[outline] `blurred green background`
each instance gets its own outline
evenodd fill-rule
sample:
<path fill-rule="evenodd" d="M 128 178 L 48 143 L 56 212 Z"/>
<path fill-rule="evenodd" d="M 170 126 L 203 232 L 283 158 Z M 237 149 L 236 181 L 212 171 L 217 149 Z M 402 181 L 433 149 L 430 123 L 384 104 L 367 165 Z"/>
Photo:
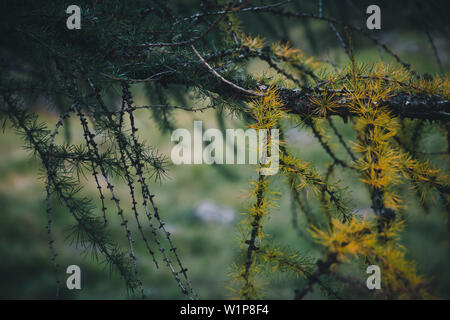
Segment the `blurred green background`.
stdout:
<path fill-rule="evenodd" d="M 168 178 L 150 185 L 158 206 L 190 275 L 193 286 L 201 299 L 225 299 L 231 297 L 227 275 L 239 252 L 239 223 L 242 214 L 252 204 L 243 196 L 256 175 L 255 167 L 248 165 L 225 165 L 219 166 L 197 165 L 170 165 Z M 39 163 L 23 146 L 21 139 L 7 125 L 0 136 L 0 299 L 28 299 L 35 298 L 50 299 L 54 297 L 54 274 L 47 243 L 44 181 Z M 67 229 L 74 223 L 73 219 L 60 203 L 54 202 L 53 231 L 63 287 L 60 296 L 71 299 L 119 299 L 136 297 L 126 292 L 123 280 L 67 241 Z M 419 273 L 426 275 L 441 298 L 450 298 L 449 250 L 448 225 L 445 219 L 445 209 L 438 203 L 430 203 L 430 211 L 427 215 L 416 198 L 405 199 L 407 223 L 402 242 L 408 249 L 408 258 L 417 261 Z M 288 34 L 293 44 L 309 55 L 314 54 L 319 60 L 332 61 L 340 66 L 349 62 L 326 23 L 318 22 L 302 23 L 295 21 L 262 21 L 270 27 L 259 30 L 250 17 L 242 16 L 244 29 L 254 35 L 263 34 L 269 43 L 281 34 Z M 396 26 L 394 12 L 387 13 L 380 39 L 418 71 L 434 74 L 439 70 L 425 34 L 404 26 L 410 7 L 406 7 Z M 285 245 L 313 257 L 320 257 L 320 252 L 307 235 L 306 229 L 301 236 L 293 227 L 289 191 L 282 177 L 272 180 L 271 188 L 279 193 L 279 207 L 272 210 L 265 229 L 275 243 Z M 184 298 L 166 267 L 156 269 L 141 242 L 137 241 L 138 264 L 145 286 L 146 296 L 151 299 L 175 299 Z M 301 158 L 310 161 L 322 174 L 331 160 L 311 133 L 303 128 L 293 126 L 287 133 L 288 146 Z M 169 158 L 173 144 L 170 140 L 170 133 L 160 133 L 149 111 L 141 110 L 136 113 L 140 136 Z M 336 170 L 332 178 L 343 186 L 349 186 L 353 207 L 361 213 L 370 209 L 369 193 L 352 171 Z M 266 279 L 269 284 L 266 297 L 274 299 L 292 299 L 294 290 L 303 286 L 305 281 L 292 276 L 275 275 Z M 193 129 L 193 120 L 203 120 L 204 128 L 219 128 L 215 109 L 193 114 L 177 109 L 173 119 L 177 128 Z M 432 125 L 426 124 L 423 139 L 417 142 L 422 152 L 439 152 L 447 140 Z M 356 48 L 356 60 L 369 63 L 393 60 L 369 43 L 361 42 Z M 64 285 L 66 278 L 65 269 L 72 264 L 79 265 L 82 271 L 82 289 L 69 291 Z M 43 98 L 30 107 L 39 113 L 40 119 L 53 127 L 58 118 L 58 113 L 49 111 Z M 449 62 L 448 40 L 438 35 L 434 40 L 444 66 L 444 70 L 448 70 Z M 71 120 L 70 131 L 71 143 L 82 143 L 82 137 L 78 121 Z M 255 60 L 248 63 L 248 72 L 255 73 L 267 72 L 267 64 Z M 150 104 L 140 86 L 134 86 L 133 91 L 136 105 Z M 354 139 L 352 128 L 338 119 L 333 119 L 348 141 Z M 245 128 L 245 121 L 228 114 L 226 128 Z M 126 185 L 121 181 L 115 181 L 117 192 L 125 204 L 129 197 Z M 97 194 L 94 182 L 89 178 L 82 179 L 85 194 Z M 439 155 L 430 158 L 448 172 L 448 157 Z M 198 108 L 203 102 L 197 100 L 192 92 L 186 92 L 185 98 Z M 317 288 L 306 298 L 327 298 Z M 348 157 L 332 138 L 332 142 L 341 158 Z M 353 271 L 357 278 L 364 279 L 365 270 L 357 268 Z M 321 35 L 313 41 L 308 40 L 308 32 Z M 118 222 L 116 225 L 117 238 L 124 238 Z M 220 220 L 221 214 L 233 218 L 231 222 Z M 309 205 L 314 209 L 320 205 L 312 198 Z M 298 212 L 299 226 L 304 225 L 302 215 Z M 177 104 L 179 97 L 173 97 L 172 103 Z M 110 216 L 115 216 L 114 210 L 108 209 Z M 136 239 L 136 227 L 132 225 Z"/>

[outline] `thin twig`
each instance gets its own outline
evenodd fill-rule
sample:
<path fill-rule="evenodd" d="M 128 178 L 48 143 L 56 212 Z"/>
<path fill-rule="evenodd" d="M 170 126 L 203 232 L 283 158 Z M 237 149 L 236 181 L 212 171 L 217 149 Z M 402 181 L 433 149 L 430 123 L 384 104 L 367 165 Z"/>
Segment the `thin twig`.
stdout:
<path fill-rule="evenodd" d="M 235 84 L 228 80 L 223 77 L 212 68 L 198 52 L 192 44 L 191 47 L 194 52 L 206 68 L 215 76 L 223 82 L 227 84 L 237 90 L 241 92 L 249 95 L 258 96 L 265 96 L 265 94 L 259 93 L 255 91 L 245 89 Z"/>
<path fill-rule="evenodd" d="M 198 36 L 185 41 L 166 43 L 149 43 L 141 45 L 143 47 L 153 48 L 156 47 L 173 47 L 191 45 L 204 37 L 218 25 L 226 15 L 227 11 L 226 9 L 220 16 L 220 17 L 216 19 L 214 23 Z"/>

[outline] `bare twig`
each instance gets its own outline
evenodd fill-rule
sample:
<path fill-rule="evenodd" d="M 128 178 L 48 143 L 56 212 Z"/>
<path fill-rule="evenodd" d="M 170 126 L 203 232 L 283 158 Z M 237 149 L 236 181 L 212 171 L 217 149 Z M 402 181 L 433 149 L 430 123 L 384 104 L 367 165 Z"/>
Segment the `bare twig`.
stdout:
<path fill-rule="evenodd" d="M 185 41 L 166 43 L 149 43 L 141 45 L 143 47 L 151 48 L 158 47 L 173 47 L 191 45 L 204 37 L 218 25 L 223 19 L 226 15 L 227 11 L 225 11 L 215 20 L 216 21 L 198 36 Z"/>
<path fill-rule="evenodd" d="M 152 75 L 152 76 L 142 79 L 138 79 L 128 78 L 126 77 L 122 78 L 107 74 L 103 73 L 100 73 L 104 76 L 112 80 L 121 81 L 125 81 L 132 84 L 133 83 L 140 83 L 145 82 L 156 81 L 160 80 L 162 75 L 173 73 L 176 71 L 174 70 L 169 70 L 161 72 Z"/>
<path fill-rule="evenodd" d="M 249 95 L 258 96 L 265 96 L 265 94 L 250 90 L 245 89 L 235 84 L 228 80 L 223 77 L 212 68 L 198 52 L 192 44 L 191 47 L 194 52 L 203 64 L 212 74 L 223 82 L 227 84 L 237 90 L 241 92 Z"/>

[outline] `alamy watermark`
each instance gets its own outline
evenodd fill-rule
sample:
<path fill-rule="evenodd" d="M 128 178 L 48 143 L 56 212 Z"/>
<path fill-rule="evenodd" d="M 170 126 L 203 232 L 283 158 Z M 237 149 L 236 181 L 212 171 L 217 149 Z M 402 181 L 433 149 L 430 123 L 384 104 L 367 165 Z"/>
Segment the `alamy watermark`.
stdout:
<path fill-rule="evenodd" d="M 71 5 L 67 7 L 66 12 L 66 13 L 71 15 L 66 19 L 66 27 L 70 30 L 75 30 L 73 29 L 80 30 L 81 28 L 81 10 L 79 6 L 75 5 Z"/>
<path fill-rule="evenodd" d="M 243 129 L 225 129 L 225 139 L 221 130 L 212 128 L 208 129 L 203 133 L 203 123 L 200 119 L 199 121 L 194 121 L 193 134 L 187 129 L 182 128 L 174 130 L 171 136 L 171 140 L 178 143 L 172 148 L 171 155 L 171 160 L 175 165 L 188 164 L 260 164 L 262 167 L 260 171 L 261 175 L 273 175 L 277 173 L 279 169 L 279 129 L 273 129 L 267 130 L 263 129 L 257 130 L 251 128 L 244 131 Z M 207 145 L 203 144 L 207 141 Z"/>
<path fill-rule="evenodd" d="M 379 266 L 377 265 L 371 265 L 367 267 L 366 273 L 371 275 L 367 278 L 366 283 L 366 285 L 369 290 L 380 289 L 381 289 L 381 271 Z"/>
<path fill-rule="evenodd" d="M 377 5 L 371 5 L 367 7 L 366 12 L 366 13 L 371 15 L 367 18 L 366 25 L 369 30 L 373 30 L 375 29 L 380 30 L 381 28 L 381 10 L 379 6 Z"/>
<path fill-rule="evenodd" d="M 66 273 L 71 275 L 67 278 L 66 283 L 66 285 L 69 290 L 71 290 L 75 289 L 80 290 L 81 288 L 81 270 L 79 266 L 77 265 L 71 265 L 67 267 Z"/>

